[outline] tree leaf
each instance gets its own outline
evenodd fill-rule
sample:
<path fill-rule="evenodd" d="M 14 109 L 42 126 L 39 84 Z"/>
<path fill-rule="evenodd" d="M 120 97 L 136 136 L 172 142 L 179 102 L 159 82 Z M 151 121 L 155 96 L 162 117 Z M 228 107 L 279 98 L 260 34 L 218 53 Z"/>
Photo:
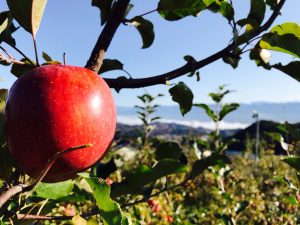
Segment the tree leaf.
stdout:
<path fill-rule="evenodd" d="M 99 178 L 106 179 L 109 175 L 117 170 L 117 168 L 114 159 L 112 158 L 109 162 L 105 163 L 100 162 L 98 163 L 92 168 L 91 173 L 94 176 Z"/>
<path fill-rule="evenodd" d="M 129 14 L 131 10 L 134 6 L 133 4 L 129 3 L 127 8 L 124 14 L 124 17 L 127 17 L 128 13 Z"/>
<path fill-rule="evenodd" d="M 270 64 L 265 62 L 262 58 L 261 55 L 261 53 L 262 49 L 258 46 L 257 45 L 252 49 L 251 50 L 249 55 L 251 60 L 254 60 L 257 66 L 261 66 L 268 70 L 270 70 L 272 68 Z"/>
<path fill-rule="evenodd" d="M 113 0 L 92 0 L 92 6 L 95 6 L 99 8 L 100 10 L 101 25 L 104 25 L 106 22 L 111 12 L 112 6 L 112 4 Z"/>
<path fill-rule="evenodd" d="M 29 61 L 23 58 L 23 59 L 20 60 L 26 64 L 13 64 L 11 68 L 11 73 L 17 77 L 19 77 L 36 67 L 36 65 L 32 65 Z"/>
<path fill-rule="evenodd" d="M 215 153 L 213 153 L 213 154 L 206 158 L 201 159 L 196 161 L 193 165 L 192 168 L 191 175 L 193 178 L 204 172 L 208 167 L 216 165 L 220 165 L 231 164 L 231 161 L 227 156 Z"/>
<path fill-rule="evenodd" d="M 8 149 L 0 147 L 0 179 L 4 179 L 4 180 L 11 176 L 13 169 L 13 162 L 14 162 Z M 3 133 L 3 120 L 2 116 L 4 115 L 1 115 L 1 122 L 0 120 L 1 126 L 1 133 Z M 2 136 L 1 141 L 1 145 L 3 145 L 3 140 L 4 138 Z"/>
<path fill-rule="evenodd" d="M 266 4 L 270 6 L 271 10 L 274 10 L 275 8 L 278 4 L 278 0 L 266 0 Z"/>
<path fill-rule="evenodd" d="M 300 157 L 288 157 L 281 160 L 286 163 L 291 167 L 295 169 L 299 172 L 300 172 Z"/>
<path fill-rule="evenodd" d="M 87 182 L 93 191 L 94 196 L 98 207 L 100 212 L 101 217 L 103 220 L 104 225 L 121 225 L 122 223 L 123 218 L 121 209 L 118 203 L 114 201 L 110 198 L 110 186 L 106 184 L 106 182 L 97 178 L 84 178 Z"/>
<path fill-rule="evenodd" d="M 16 0 L 7 0 L 7 4 L 12 15 L 15 20 L 27 31 L 32 34 L 34 38 L 35 38 L 37 30 L 38 30 L 43 14 L 47 1 L 48 0 L 24 0 L 20 1 Z"/>
<path fill-rule="evenodd" d="M 35 189 L 35 192 L 36 196 L 41 197 L 47 199 L 53 199 L 55 200 L 66 196 L 73 190 L 74 186 L 74 181 L 70 180 L 67 180 L 67 181 L 55 183 L 39 183 Z"/>
<path fill-rule="evenodd" d="M 204 104 L 200 103 L 202 104 L 194 104 L 194 106 L 204 109 L 207 115 L 215 122 L 216 122 L 218 118 L 216 116 L 214 112 L 208 105 Z"/>
<path fill-rule="evenodd" d="M 165 19 L 171 21 L 178 20 L 183 18 L 187 16 L 197 16 L 198 13 L 206 8 L 206 6 L 203 1 L 197 0 L 160 0 L 157 9 L 159 14 Z"/>
<path fill-rule="evenodd" d="M 156 159 L 159 160 L 166 159 L 170 159 L 179 160 L 182 154 L 182 150 L 178 144 L 175 142 L 170 141 L 159 144 L 156 148 L 156 153 L 155 151 L 156 157 Z"/>
<path fill-rule="evenodd" d="M 294 205 L 298 205 L 299 204 L 298 201 L 295 196 L 291 195 L 287 196 L 286 195 L 285 199 L 289 204 Z"/>
<path fill-rule="evenodd" d="M 15 40 L 12 36 L 12 32 L 13 33 L 17 30 L 19 29 L 17 28 L 16 28 L 12 22 L 10 22 L 8 27 L 2 32 L 1 31 L 0 38 L 0 45 L 3 41 L 4 42 L 11 46 L 15 46 L 16 44 Z"/>
<path fill-rule="evenodd" d="M 82 217 L 78 215 L 77 215 L 73 217 L 72 220 L 73 224 L 76 225 L 88 225 L 88 221 L 86 220 Z"/>
<path fill-rule="evenodd" d="M 10 26 L 11 20 L 10 15 L 8 11 L 3 11 L 5 12 L 1 12 L 0 15 L 0 34 Z"/>
<path fill-rule="evenodd" d="M 300 27 L 298 24 L 294 23 L 283 23 L 285 24 L 278 25 L 273 28 L 272 29 L 269 33 L 264 34 L 262 38 L 259 43 L 259 46 L 264 49 L 266 49 L 287 53 L 295 57 L 300 58 Z"/>
<path fill-rule="evenodd" d="M 219 120 L 221 121 L 226 115 L 235 110 L 239 107 L 239 104 L 235 103 L 231 103 L 229 104 L 225 104 L 223 105 L 221 110 L 219 114 Z"/>
<path fill-rule="evenodd" d="M 119 183 L 112 183 L 112 196 L 118 196 L 126 194 L 141 194 L 143 190 L 143 186 L 162 177 L 172 174 L 183 173 L 189 171 L 188 167 L 175 160 L 169 159 L 163 159 L 156 164 L 153 168 L 143 165 L 127 176 L 126 179 Z"/>
<path fill-rule="evenodd" d="M 103 63 L 99 71 L 99 74 L 106 73 L 104 72 L 115 70 L 123 70 L 123 65 L 119 60 L 115 59 L 105 59 L 104 58 Z"/>
<path fill-rule="evenodd" d="M 285 66 L 280 63 L 278 64 L 272 65 L 272 67 L 277 69 L 287 74 L 293 78 L 300 82 L 300 61 L 293 61 L 286 65 Z"/>
<path fill-rule="evenodd" d="M 6 99 L 8 94 L 8 90 L 6 89 L 1 88 L 0 91 L 0 113 L 3 113 L 5 105 Z"/>
<path fill-rule="evenodd" d="M 249 31 L 253 29 L 255 29 L 263 22 L 265 14 L 266 9 L 266 5 L 264 1 L 265 0 L 251 0 L 251 6 L 250 11 L 247 18 L 247 23 L 248 21 L 247 27 L 247 31 Z"/>
<path fill-rule="evenodd" d="M 0 89 L 0 146 L 1 146 L 5 143 L 4 128 L 4 112 L 8 90 L 6 89 Z M 1 152 L 3 150 L 1 149 L 0 149 Z M 0 164 L 2 164 L 1 162 Z"/>
<path fill-rule="evenodd" d="M 222 1 L 220 5 L 220 10 L 219 10 L 222 15 L 229 21 L 231 21 L 233 19 L 234 15 L 234 10 L 232 6 L 232 5 L 225 1 Z"/>
<path fill-rule="evenodd" d="M 43 52 L 42 55 L 43 59 L 47 62 L 49 62 L 53 61 L 51 57 L 45 52 Z"/>
<path fill-rule="evenodd" d="M 237 47 L 237 48 L 233 50 L 230 54 L 227 55 L 222 58 L 225 63 L 230 64 L 235 70 L 238 66 L 239 62 L 241 58 L 240 55 L 241 49 Z"/>
<path fill-rule="evenodd" d="M 188 112 L 191 110 L 193 103 L 193 97 L 194 97 L 192 92 L 191 89 L 182 82 L 179 82 L 178 84 L 170 89 L 169 90 L 170 95 L 172 96 L 172 100 L 178 103 L 179 103 L 181 113 L 183 116 Z"/>
<path fill-rule="evenodd" d="M 137 16 L 130 20 L 130 23 L 136 27 L 142 38 L 143 44 L 142 49 L 147 48 L 151 46 L 154 40 L 155 36 L 153 28 L 153 24 L 148 20 L 147 20 L 140 16 Z"/>

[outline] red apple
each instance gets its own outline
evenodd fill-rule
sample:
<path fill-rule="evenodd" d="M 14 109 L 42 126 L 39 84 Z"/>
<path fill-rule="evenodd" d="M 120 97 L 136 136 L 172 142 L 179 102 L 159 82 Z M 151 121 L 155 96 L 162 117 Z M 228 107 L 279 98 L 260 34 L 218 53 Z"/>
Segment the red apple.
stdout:
<path fill-rule="evenodd" d="M 12 85 L 8 95 L 5 111 L 5 130 L 9 149 L 19 168 L 24 172 L 33 177 L 37 177 L 41 172 L 48 160 L 52 158 L 57 152 L 65 150 L 69 148 L 86 144 L 92 144 L 92 147 L 82 149 L 67 153 L 56 161 L 43 181 L 46 182 L 53 182 L 62 181 L 74 177 L 78 171 L 82 171 L 90 167 L 103 157 L 105 153 L 111 145 L 115 132 L 116 124 L 116 111 L 111 91 L 105 81 L 97 74 L 90 70 L 80 67 L 61 65 L 48 65 L 38 67 L 23 75 Z"/>
<path fill-rule="evenodd" d="M 171 223 L 175 220 L 174 219 L 172 216 L 167 215 L 166 217 L 168 222 Z"/>

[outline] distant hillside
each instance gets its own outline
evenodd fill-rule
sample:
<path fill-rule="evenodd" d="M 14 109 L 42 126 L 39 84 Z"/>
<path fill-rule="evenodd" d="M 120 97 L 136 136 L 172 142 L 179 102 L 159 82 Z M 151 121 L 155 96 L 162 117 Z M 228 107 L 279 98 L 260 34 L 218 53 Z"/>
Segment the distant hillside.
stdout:
<path fill-rule="evenodd" d="M 232 138 L 237 140 L 238 141 L 233 143 L 228 146 L 228 149 L 238 151 L 242 151 L 246 149 L 246 145 L 247 139 L 250 140 L 254 140 L 256 137 L 256 128 L 257 124 L 253 122 L 253 124 L 246 128 L 237 132 L 233 135 L 228 138 Z M 271 143 L 276 145 L 275 146 L 275 153 L 278 154 L 285 154 L 286 152 L 284 151 L 279 143 L 274 143 L 267 134 L 267 132 L 278 132 L 277 125 L 278 127 L 279 123 L 271 121 L 263 121 L 265 120 L 261 121 L 260 122 L 259 128 L 260 132 L 260 140 L 264 140 L 267 144 L 267 145 Z M 296 123 L 295 125 L 300 129 L 300 123 Z"/>
<path fill-rule="evenodd" d="M 207 134 L 209 131 L 203 128 L 199 127 L 200 128 L 195 128 L 183 125 L 171 123 L 154 123 L 155 127 L 155 128 L 151 134 L 151 135 L 155 136 L 160 135 L 170 136 L 177 135 L 181 136 L 188 135 L 196 135 L 198 136 Z M 123 137 L 136 137 L 142 134 L 143 129 L 142 125 L 129 125 L 118 123 L 117 126 L 117 134 Z"/>
<path fill-rule="evenodd" d="M 225 122 L 235 122 L 247 124 L 251 124 L 255 121 L 252 117 L 253 111 L 257 111 L 260 115 L 260 119 L 273 121 L 280 122 L 287 121 L 293 123 L 300 122 L 300 102 L 280 103 L 270 103 L 260 102 L 262 103 L 242 104 L 240 105 L 239 109 L 231 113 L 225 117 Z M 210 118 L 205 114 L 204 110 L 195 107 L 188 113 L 184 117 L 180 114 L 179 107 L 176 105 L 172 106 L 161 106 L 158 110 L 157 115 L 161 116 L 164 119 L 174 120 L 181 121 L 197 121 L 210 121 Z M 117 107 L 118 116 L 123 118 L 127 118 L 132 120 L 137 117 L 136 109 L 133 107 Z"/>

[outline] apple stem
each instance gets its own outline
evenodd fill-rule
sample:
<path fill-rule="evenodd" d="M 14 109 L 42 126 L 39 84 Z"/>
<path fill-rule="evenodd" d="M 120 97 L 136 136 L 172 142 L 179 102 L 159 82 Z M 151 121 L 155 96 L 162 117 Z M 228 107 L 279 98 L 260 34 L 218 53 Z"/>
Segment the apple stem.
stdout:
<path fill-rule="evenodd" d="M 66 53 L 64 51 L 63 56 L 63 64 L 66 65 Z"/>
<path fill-rule="evenodd" d="M 40 66 L 38 56 L 37 46 L 35 36 L 32 36 L 33 40 L 35 53 L 36 61 L 36 65 L 39 66 Z"/>

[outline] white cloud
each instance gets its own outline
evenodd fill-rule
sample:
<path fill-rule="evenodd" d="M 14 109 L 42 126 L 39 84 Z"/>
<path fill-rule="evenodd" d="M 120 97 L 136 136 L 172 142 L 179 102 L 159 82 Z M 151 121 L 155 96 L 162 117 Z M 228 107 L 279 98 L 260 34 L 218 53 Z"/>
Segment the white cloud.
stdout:
<path fill-rule="evenodd" d="M 198 127 L 202 127 L 208 129 L 214 129 L 216 125 L 212 122 L 191 120 L 192 121 L 184 120 L 178 120 L 166 119 L 162 119 L 158 121 L 160 122 L 167 123 L 172 123 L 184 125 L 196 128 Z M 220 130 L 221 129 L 243 129 L 245 128 L 250 125 L 246 123 L 232 122 L 221 121 L 219 125 Z M 130 116 L 126 116 L 118 115 L 117 120 L 120 123 L 131 125 L 140 125 L 143 123 L 136 117 Z"/>

